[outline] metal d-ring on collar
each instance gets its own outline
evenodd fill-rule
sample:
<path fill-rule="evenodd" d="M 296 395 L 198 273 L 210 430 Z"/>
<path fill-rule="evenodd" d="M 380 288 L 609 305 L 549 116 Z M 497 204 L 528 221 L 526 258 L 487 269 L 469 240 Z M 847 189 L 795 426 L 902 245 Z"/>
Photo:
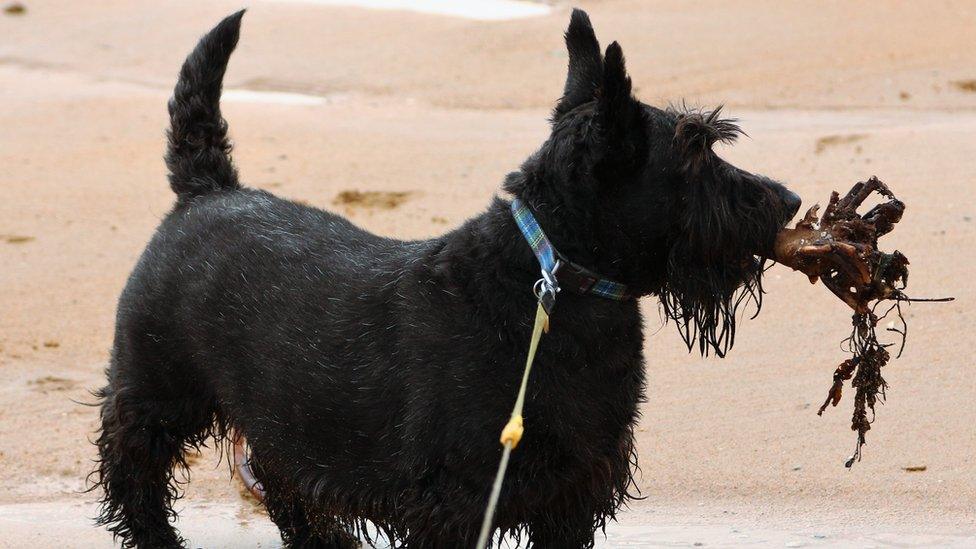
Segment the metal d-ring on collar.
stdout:
<path fill-rule="evenodd" d="M 538 279 L 533 287 L 533 292 L 539 301 L 543 306 L 547 315 L 550 314 L 555 302 L 555 297 L 561 290 L 558 283 L 557 274 L 562 265 L 561 261 L 557 259 L 551 271 L 545 269 L 541 269 L 542 278 Z"/>

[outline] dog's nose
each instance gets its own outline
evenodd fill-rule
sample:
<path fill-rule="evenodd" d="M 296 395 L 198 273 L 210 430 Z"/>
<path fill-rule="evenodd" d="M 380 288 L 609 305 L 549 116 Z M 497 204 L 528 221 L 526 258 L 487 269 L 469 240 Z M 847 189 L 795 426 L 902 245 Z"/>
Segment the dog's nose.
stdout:
<path fill-rule="evenodd" d="M 767 186 L 772 189 L 781 201 L 783 208 L 784 222 L 787 222 L 795 216 L 801 206 L 802 200 L 797 194 L 791 191 L 784 185 L 778 182 L 770 180 L 766 180 Z"/>
<path fill-rule="evenodd" d="M 788 219 L 792 219 L 798 211 L 802 203 L 802 199 L 795 193 L 791 191 L 784 186 L 780 186 L 779 193 L 788 214 Z"/>

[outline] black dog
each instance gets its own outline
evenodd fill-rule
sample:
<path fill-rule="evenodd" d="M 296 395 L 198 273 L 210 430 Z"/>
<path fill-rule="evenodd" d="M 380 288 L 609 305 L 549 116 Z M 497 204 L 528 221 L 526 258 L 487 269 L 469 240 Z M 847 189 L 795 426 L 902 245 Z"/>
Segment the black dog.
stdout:
<path fill-rule="evenodd" d="M 101 392 L 100 462 L 93 479 L 104 491 L 100 520 L 128 547 L 178 546 L 183 541 L 168 522 L 180 492 L 174 469 L 185 468 L 184 453 L 213 437 L 225 442 L 232 430 L 246 436 L 269 514 L 290 547 L 346 547 L 369 520 L 400 546 L 454 549 L 473 546 L 501 451 L 497 436 L 508 418 L 526 355 L 536 301 L 532 289 L 541 267 L 514 220 L 508 201 L 496 198 L 482 214 L 440 238 L 407 242 L 373 236 L 334 214 L 284 200 L 240 185 L 219 107 L 222 76 L 237 41 L 242 12 L 226 19 L 202 39 L 183 67 L 170 108 L 172 122 L 166 159 L 177 201 L 141 257 L 121 297 L 107 386 Z M 592 547 L 595 534 L 630 496 L 635 463 L 633 431 L 644 389 L 642 321 L 636 296 L 656 295 L 689 344 L 722 354 L 732 345 L 738 305 L 760 298 L 762 266 L 777 232 L 799 207 L 799 199 L 782 185 L 731 166 L 712 153 L 713 142 L 732 142 L 741 130 L 716 112 L 656 109 L 633 99 L 620 46 L 613 42 L 602 55 L 586 13 L 574 11 L 568 32 L 569 72 L 563 96 L 554 110 L 551 137 L 503 185 L 533 213 L 566 265 L 549 333 L 542 340 L 525 407 L 527 435 L 513 455 L 495 521 L 498 532 L 518 536 L 537 547 Z M 626 292 L 609 299 L 587 286 L 597 277 L 626 285 Z"/>

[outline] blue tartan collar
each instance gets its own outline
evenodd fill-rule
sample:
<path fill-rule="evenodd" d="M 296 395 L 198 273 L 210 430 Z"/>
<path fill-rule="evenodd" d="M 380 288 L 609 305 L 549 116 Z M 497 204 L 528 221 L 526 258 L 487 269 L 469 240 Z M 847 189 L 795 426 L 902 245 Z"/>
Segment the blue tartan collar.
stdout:
<path fill-rule="evenodd" d="M 606 278 L 567 259 L 558 252 L 547 237 L 528 206 L 522 200 L 515 198 L 511 204 L 512 214 L 522 234 L 539 262 L 543 277 L 539 283 L 553 294 L 564 289 L 583 295 L 592 295 L 618 301 L 624 301 L 635 297 L 624 284 Z"/>

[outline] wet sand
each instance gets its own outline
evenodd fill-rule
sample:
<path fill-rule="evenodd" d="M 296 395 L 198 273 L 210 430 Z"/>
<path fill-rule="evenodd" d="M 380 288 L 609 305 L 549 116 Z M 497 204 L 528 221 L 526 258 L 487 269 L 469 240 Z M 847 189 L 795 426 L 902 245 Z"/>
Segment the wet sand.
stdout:
<path fill-rule="evenodd" d="M 972 547 L 973 538 L 967 535 L 918 532 L 905 527 L 859 525 L 827 527 L 805 519 L 798 522 L 766 521 L 762 523 L 728 517 L 718 520 L 704 520 L 700 512 L 670 509 L 664 513 L 629 513 L 607 528 L 607 537 L 598 541 L 598 549 L 627 548 L 719 547 L 830 547 L 847 546 L 865 548 L 920 546 L 935 546 L 960 549 Z M 93 513 L 95 508 L 80 503 L 53 502 L 0 505 L 0 531 L 5 532 L 0 547 L 39 547 L 54 544 L 67 549 L 111 546 L 111 537 L 107 532 L 93 528 L 84 517 Z M 178 527 L 190 546 L 210 549 L 267 548 L 281 547 L 277 529 L 265 518 L 236 502 L 183 504 Z M 390 546 L 381 539 L 372 547 L 386 549 Z"/>
<path fill-rule="evenodd" d="M 903 224 L 883 242 L 912 259 L 911 292 L 919 296 L 955 295 L 956 303 L 909 307 L 910 336 L 905 355 L 886 366 L 890 401 L 881 407 L 862 462 L 847 471 L 842 464 L 853 449 L 850 390 L 840 406 L 816 417 L 849 328 L 848 311 L 825 291 L 779 265 L 768 272 L 766 305 L 759 318 L 743 324 L 735 348 L 727 360 L 689 356 L 671 326 L 662 326 L 655 301 L 645 299 L 649 387 L 639 434 L 643 499 L 622 514 L 604 546 L 813 546 L 974 545 L 976 532 L 976 363 L 968 344 L 974 334 L 971 243 L 976 235 L 976 83 L 976 55 L 971 38 L 976 12 L 966 1 L 928 6 L 907 2 L 798 5 L 750 0 L 733 4 L 608 0 L 585 3 L 603 43 L 620 40 L 640 97 L 655 104 L 682 98 L 709 106 L 724 102 L 750 136 L 720 153 L 742 167 L 787 181 L 809 205 L 874 174 L 891 185 L 908 206 Z M 88 525 L 93 496 L 79 493 L 94 454 L 86 439 L 95 429 L 96 410 L 75 404 L 100 384 L 111 338 L 115 300 L 141 249 L 172 202 L 161 158 L 168 96 L 178 67 L 198 36 L 238 4 L 228 2 L 156 4 L 108 0 L 82 4 L 29 1 L 25 15 L 0 15 L 0 399 L 0 546 L 109 547 L 109 535 Z M 560 39 L 569 14 L 564 4 L 544 16 L 492 22 L 411 12 L 253 1 L 226 82 L 231 94 L 225 105 L 242 179 L 251 185 L 344 214 L 370 230 L 409 239 L 439 234 L 482 210 L 501 182 L 545 138 L 547 113 L 561 91 L 566 59 Z M 195 461 L 184 518 L 189 538 L 204 547 L 277 547 L 277 537 L 266 518 L 241 501 L 224 465 L 208 452 Z M 364 200 L 339 200 L 347 191 L 374 193 Z"/>

